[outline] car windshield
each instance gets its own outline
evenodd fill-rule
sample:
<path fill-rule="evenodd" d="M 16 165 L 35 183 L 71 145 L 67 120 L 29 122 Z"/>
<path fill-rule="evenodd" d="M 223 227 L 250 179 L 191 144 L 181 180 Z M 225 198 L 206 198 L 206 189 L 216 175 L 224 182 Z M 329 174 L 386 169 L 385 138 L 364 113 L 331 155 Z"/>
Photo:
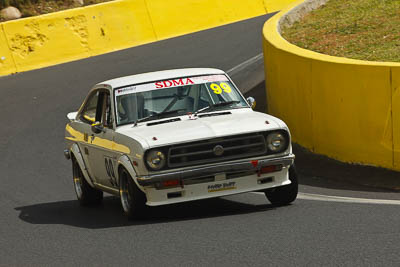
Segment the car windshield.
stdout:
<path fill-rule="evenodd" d="M 131 124 L 132 123 L 182 115 L 190 113 L 215 111 L 216 110 L 238 108 L 248 107 L 247 103 L 235 87 L 225 75 L 210 75 L 206 76 L 188 77 L 161 81 L 119 88 L 115 90 L 115 101 L 117 125 Z"/>

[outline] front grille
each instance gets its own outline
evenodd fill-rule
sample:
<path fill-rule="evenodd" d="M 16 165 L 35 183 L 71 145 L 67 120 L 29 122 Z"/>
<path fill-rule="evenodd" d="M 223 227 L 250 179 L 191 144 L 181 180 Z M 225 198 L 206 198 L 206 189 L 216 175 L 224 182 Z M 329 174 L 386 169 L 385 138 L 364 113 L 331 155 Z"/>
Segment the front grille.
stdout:
<path fill-rule="evenodd" d="M 267 153 L 267 149 L 264 136 L 260 133 L 254 133 L 252 134 L 239 135 L 207 140 L 173 146 L 169 148 L 168 163 L 168 167 L 171 168 L 197 165 L 224 161 L 229 160 L 258 156 L 262 155 Z M 221 146 L 223 148 L 223 152 L 221 155 Z"/>

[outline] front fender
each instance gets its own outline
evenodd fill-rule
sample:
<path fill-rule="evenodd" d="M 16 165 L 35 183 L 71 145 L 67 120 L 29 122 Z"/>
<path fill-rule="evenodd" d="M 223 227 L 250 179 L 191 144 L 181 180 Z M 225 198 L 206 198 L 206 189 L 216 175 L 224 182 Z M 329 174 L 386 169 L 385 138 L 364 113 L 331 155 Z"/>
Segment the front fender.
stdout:
<path fill-rule="evenodd" d="M 137 174 L 133 166 L 131 161 L 127 155 L 122 155 L 118 160 L 118 173 L 117 171 L 118 179 L 118 184 L 119 182 L 119 171 L 120 167 L 122 167 L 126 169 L 139 189 L 143 192 L 144 192 L 143 188 L 138 183 L 136 178 L 137 176 Z"/>
<path fill-rule="evenodd" d="M 78 145 L 75 143 L 71 146 L 70 151 L 70 153 L 73 154 L 73 155 L 77 162 L 82 172 L 85 179 L 89 184 L 90 186 L 94 187 L 94 185 L 92 181 L 88 172 L 85 164 L 80 150 Z"/>

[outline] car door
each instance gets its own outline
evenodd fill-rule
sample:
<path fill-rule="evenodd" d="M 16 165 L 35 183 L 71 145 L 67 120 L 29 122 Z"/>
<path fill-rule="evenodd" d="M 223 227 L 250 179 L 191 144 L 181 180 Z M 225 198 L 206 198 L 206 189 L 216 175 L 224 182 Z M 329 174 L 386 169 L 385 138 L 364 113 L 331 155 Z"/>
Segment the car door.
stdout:
<path fill-rule="evenodd" d="M 78 122 L 76 123 L 77 129 L 83 136 L 83 137 L 78 144 L 80 148 L 83 159 L 84 159 L 85 165 L 90 176 L 92 181 L 98 183 L 101 181 L 97 180 L 91 167 L 89 164 L 89 134 L 90 136 L 92 131 L 91 126 L 96 120 L 96 114 L 99 96 L 99 90 L 95 91 L 91 92 L 86 101 L 84 102 L 82 110 L 78 113 Z"/>
<path fill-rule="evenodd" d="M 108 90 L 104 89 L 98 89 L 93 95 L 97 95 L 97 102 L 95 112 L 93 112 L 93 107 L 90 109 L 84 109 L 82 113 L 82 119 L 87 121 L 88 128 L 85 129 L 84 138 L 86 141 L 84 145 L 84 157 L 86 158 L 89 171 L 96 183 L 109 187 L 117 188 L 118 186 L 115 173 L 116 159 L 116 155 L 113 149 L 114 132 L 113 123 L 113 118 L 110 95 Z M 98 124 L 97 128 L 102 130 L 100 131 L 94 130 L 94 124 Z"/>

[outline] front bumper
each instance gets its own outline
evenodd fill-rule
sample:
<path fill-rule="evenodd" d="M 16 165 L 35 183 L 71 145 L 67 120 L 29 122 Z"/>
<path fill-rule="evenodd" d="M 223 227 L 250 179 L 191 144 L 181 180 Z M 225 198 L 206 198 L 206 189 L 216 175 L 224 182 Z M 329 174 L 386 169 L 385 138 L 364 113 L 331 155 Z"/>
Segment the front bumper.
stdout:
<path fill-rule="evenodd" d="M 211 165 L 199 167 L 196 167 L 192 169 L 173 171 L 165 173 L 142 176 L 137 177 L 137 182 L 142 186 L 150 186 L 164 181 L 173 180 L 181 180 L 181 181 L 195 177 L 200 177 L 214 175 L 220 173 L 231 172 L 229 173 L 235 172 L 258 171 L 262 168 L 274 165 L 282 165 L 283 169 L 293 164 L 295 156 L 294 154 L 290 154 L 284 157 L 274 158 L 269 158 L 249 159 L 232 162 L 228 162 L 218 163 Z"/>

